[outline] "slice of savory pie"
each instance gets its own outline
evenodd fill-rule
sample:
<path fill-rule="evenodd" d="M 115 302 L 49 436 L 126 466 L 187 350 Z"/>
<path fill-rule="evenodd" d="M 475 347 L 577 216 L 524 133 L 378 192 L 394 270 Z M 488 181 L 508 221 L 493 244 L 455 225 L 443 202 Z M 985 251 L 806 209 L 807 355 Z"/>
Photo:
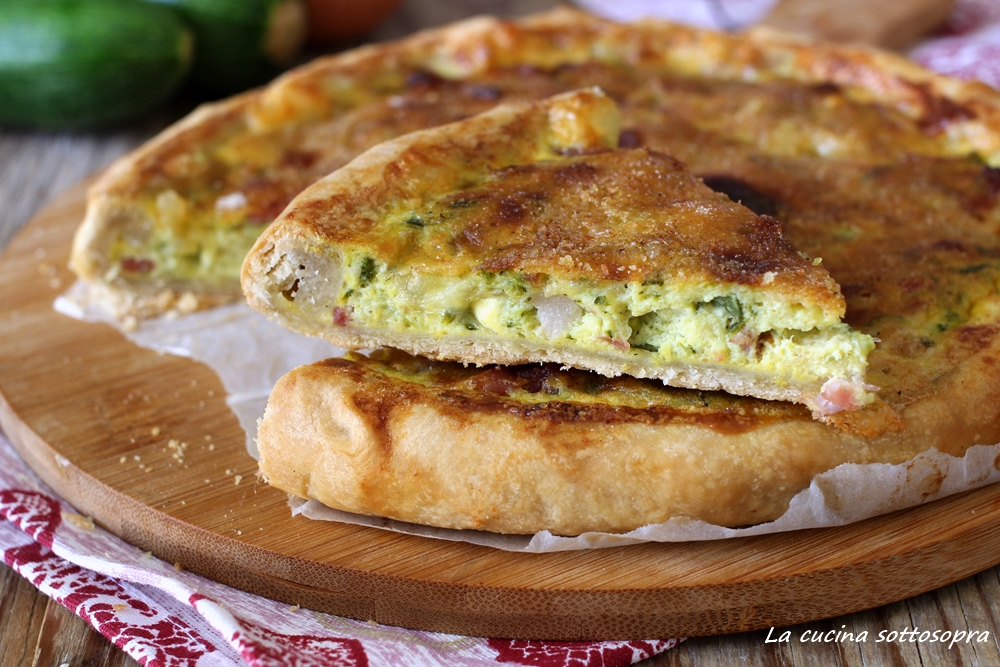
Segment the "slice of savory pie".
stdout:
<path fill-rule="evenodd" d="M 472 367 L 450 362 L 438 362 L 383 348 L 366 357 L 354 354 L 297 368 L 283 377 L 273 390 L 257 433 L 260 471 L 272 487 L 342 510 L 441 527 L 530 534 L 543 529 L 568 536 L 590 531 L 625 531 L 683 516 L 726 526 L 743 526 L 777 519 L 787 508 L 790 499 L 820 473 L 844 463 L 903 462 L 931 446 L 958 456 L 964 447 L 954 434 L 973 428 L 992 437 L 998 427 L 984 429 L 981 406 L 959 405 L 956 419 L 967 425 L 934 431 L 914 428 L 865 437 L 815 421 L 803 405 L 668 387 L 659 382 L 624 376 L 609 379 L 591 372 L 541 365 Z M 962 379 L 982 387 L 990 382 L 977 374 Z M 879 417 L 868 409 L 835 416 Z"/>
<path fill-rule="evenodd" d="M 408 135 L 378 146 L 304 191 L 260 238 L 243 265 L 243 287 L 251 305 L 291 329 L 327 339 L 348 349 L 388 345 L 416 354 L 477 364 L 549 362 L 615 375 L 658 378 L 671 385 L 806 403 L 819 417 L 860 407 L 874 399 L 863 384 L 867 353 L 874 348 L 873 339 L 841 323 L 846 305 L 838 287 L 819 263 L 796 251 L 781 235 L 778 221 L 755 213 L 706 186 L 672 157 L 646 149 L 618 149 L 620 117 L 613 100 L 590 88 L 529 104 L 504 106 L 464 121 Z"/>

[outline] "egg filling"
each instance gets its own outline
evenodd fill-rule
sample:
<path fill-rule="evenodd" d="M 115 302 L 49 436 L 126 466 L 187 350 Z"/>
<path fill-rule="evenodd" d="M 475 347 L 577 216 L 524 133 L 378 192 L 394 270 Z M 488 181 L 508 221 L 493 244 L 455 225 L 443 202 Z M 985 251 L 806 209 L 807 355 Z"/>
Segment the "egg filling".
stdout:
<path fill-rule="evenodd" d="M 516 340 L 531 347 L 583 351 L 622 361 L 622 372 L 642 377 L 644 368 L 671 362 L 734 366 L 748 371 L 787 378 L 790 383 L 814 385 L 835 377 L 850 380 L 864 376 L 866 355 L 874 348 L 873 338 L 825 315 L 820 308 L 770 298 L 766 291 L 738 285 L 577 280 L 509 272 L 492 273 L 481 271 L 459 278 L 420 273 L 407 268 L 391 267 L 360 251 L 344 257 L 335 304 L 308 302 L 310 275 L 300 276 L 284 297 L 331 327 L 343 326 L 445 339 Z"/>

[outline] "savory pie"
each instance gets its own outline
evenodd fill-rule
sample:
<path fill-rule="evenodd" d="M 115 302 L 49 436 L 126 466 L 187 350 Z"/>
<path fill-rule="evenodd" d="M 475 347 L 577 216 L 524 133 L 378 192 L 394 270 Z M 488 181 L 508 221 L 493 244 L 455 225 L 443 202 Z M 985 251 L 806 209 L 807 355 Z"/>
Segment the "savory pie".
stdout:
<path fill-rule="evenodd" d="M 416 130 L 468 117 L 502 103 L 530 100 L 597 85 L 620 104 L 624 117 L 623 144 L 648 146 L 675 156 L 700 175 L 713 177 L 720 186 L 740 178 L 765 192 L 784 187 L 774 168 L 811 174 L 836 163 L 891 164 L 908 155 L 959 159 L 974 156 L 988 163 L 1000 162 L 1000 137 L 993 92 L 981 85 L 962 83 L 934 75 L 895 55 L 853 47 L 814 44 L 767 32 L 726 35 L 652 21 L 620 26 L 566 8 L 512 22 L 481 17 L 391 43 L 371 46 L 318 60 L 282 76 L 266 88 L 202 107 L 141 148 L 116 162 L 90 190 L 87 214 L 74 242 L 71 267 L 120 318 L 155 315 L 174 309 L 186 311 L 242 299 L 238 275 L 243 258 L 260 233 L 302 189 L 379 142 Z"/>
<path fill-rule="evenodd" d="M 512 389 L 503 369 L 453 369 L 486 376 L 467 388 L 424 371 L 359 360 L 335 360 L 288 375 L 276 388 L 262 426 L 267 476 L 283 488 L 356 510 L 433 523 L 430 512 L 409 511 L 416 504 L 441 507 L 429 493 L 466 497 L 442 524 L 521 532 L 543 527 L 565 534 L 600 527 L 622 530 L 667 516 L 687 516 L 735 526 L 773 519 L 815 475 L 841 463 L 900 463 L 931 447 L 959 457 L 972 445 L 1000 443 L 1000 161 L 1000 94 L 984 85 L 941 78 L 896 55 L 864 48 L 807 42 L 768 32 L 723 35 L 655 22 L 617 25 L 567 9 L 512 22 L 478 19 L 314 62 L 263 89 L 204 109 L 119 163 L 96 184 L 74 250 L 73 265 L 123 315 L 139 316 L 239 299 L 238 266 L 260 232 L 305 187 L 381 141 L 513 103 L 598 85 L 618 104 L 623 117 L 619 145 L 671 154 L 712 188 L 781 223 L 783 238 L 821 263 L 843 290 L 847 325 L 880 341 L 867 358 L 866 382 L 879 387 L 880 402 L 828 417 L 836 427 L 810 419 L 804 406 L 660 387 L 655 380 L 613 379 L 676 396 L 684 409 L 615 405 L 606 390 L 565 392 L 558 378 Z M 593 515 L 590 509 L 613 497 L 626 518 Z M 504 457 L 533 433 L 519 456 Z M 439 465 L 413 463 L 418 452 Z M 503 511 L 505 524 L 482 521 Z M 516 518 L 531 504 L 532 519 Z M 591 394 L 605 403 L 587 408 Z"/>
<path fill-rule="evenodd" d="M 839 288 L 816 260 L 801 255 L 781 236 L 778 221 L 757 214 L 704 185 L 673 158 L 646 148 L 618 149 L 620 116 L 613 101 L 597 89 L 586 89 L 531 103 L 504 105 L 470 119 L 414 133 L 379 145 L 302 192 L 260 238 L 243 266 L 243 286 L 250 305 L 292 329 L 353 349 L 391 346 L 424 356 L 479 364 L 549 362 L 616 375 L 657 378 L 673 385 L 806 403 L 819 416 L 861 407 L 875 398 L 864 387 L 865 358 L 875 342 L 841 322 L 845 306 Z"/>
<path fill-rule="evenodd" d="M 544 530 L 565 536 L 594 531 L 621 532 L 679 517 L 700 519 L 716 525 L 738 527 L 771 521 L 784 514 L 792 497 L 820 474 L 842 463 L 901 463 L 932 447 L 960 457 L 970 444 L 1000 442 L 995 400 L 981 395 L 957 407 L 944 396 L 927 397 L 905 408 L 906 428 L 871 437 L 827 426 L 798 404 L 668 387 L 659 381 L 625 376 L 610 379 L 595 373 L 549 365 L 473 367 L 451 362 L 436 362 L 390 350 L 378 350 L 369 357 L 354 354 L 297 368 L 281 378 L 274 389 L 258 431 L 260 471 L 271 486 L 342 510 L 440 527 L 526 534 Z M 996 378 L 960 371 L 952 381 L 974 392 L 996 390 Z M 867 409 L 843 414 L 875 423 L 882 417 Z M 923 481 L 927 496 L 936 492 L 943 480 L 932 476 Z"/>

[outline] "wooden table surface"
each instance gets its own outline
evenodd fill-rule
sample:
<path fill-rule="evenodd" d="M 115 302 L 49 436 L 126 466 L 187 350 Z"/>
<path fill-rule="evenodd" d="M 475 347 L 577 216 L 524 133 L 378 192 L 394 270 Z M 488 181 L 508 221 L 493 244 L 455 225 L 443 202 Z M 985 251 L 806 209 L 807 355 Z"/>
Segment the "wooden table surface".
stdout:
<path fill-rule="evenodd" d="M 768 642 L 768 631 L 689 640 L 666 654 L 642 664 L 655 665 L 1000 665 L 1000 568 L 996 567 L 969 578 L 908 600 L 864 612 L 790 628 L 776 628 L 769 635 L 775 639 L 789 629 L 791 642 Z M 56 195 L 145 140 L 193 107 L 193 101 L 183 98 L 150 118 L 111 131 L 71 134 L 0 130 L 0 249 L 29 218 Z M 48 599 L 5 565 L 0 564 L 0 667 L 82 665 L 97 667 L 139 664 L 113 646 L 75 615 Z M 372 38 L 390 39 L 424 26 L 436 25 L 474 13 L 521 14 L 555 5 L 553 0 L 409 0 Z M 930 643 L 876 643 L 880 631 L 914 630 L 989 631 L 989 642 L 953 646 Z M 857 634 L 868 631 L 868 642 L 807 641 L 833 629 Z"/>

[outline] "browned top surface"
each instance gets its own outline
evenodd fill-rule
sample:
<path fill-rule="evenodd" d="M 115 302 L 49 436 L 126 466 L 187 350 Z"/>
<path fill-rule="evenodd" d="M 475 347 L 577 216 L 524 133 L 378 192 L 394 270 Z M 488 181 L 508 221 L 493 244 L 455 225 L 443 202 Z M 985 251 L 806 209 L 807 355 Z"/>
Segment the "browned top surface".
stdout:
<path fill-rule="evenodd" d="M 735 651 L 750 664 L 772 664 L 776 661 L 790 660 L 799 665 L 837 659 L 845 654 L 860 655 L 869 663 L 899 665 L 926 662 L 928 653 L 941 661 L 983 659 L 984 652 L 996 655 L 996 647 L 990 644 L 956 644 L 952 651 L 945 645 L 910 643 L 892 644 L 846 640 L 842 643 L 798 642 L 799 636 L 805 629 L 821 634 L 844 623 L 856 633 L 865 630 L 871 640 L 881 631 L 900 630 L 916 618 L 921 626 L 933 629 L 990 627 L 1000 622 L 1000 581 L 994 568 L 979 575 L 899 603 L 826 621 L 817 621 L 804 626 L 792 627 L 792 644 L 763 643 L 770 623 L 796 623 L 796 618 L 777 619 L 760 606 L 742 606 L 725 614 L 703 611 L 703 606 L 693 600 L 675 604 L 675 608 L 698 608 L 703 617 L 715 620 L 724 616 L 744 628 L 755 622 L 764 629 L 759 632 L 690 640 L 654 662 L 658 665 L 682 663 L 730 665 Z M 0 200 L 3 204 L 0 222 L 0 244 L 43 203 L 71 183 L 153 132 L 147 126 L 92 136 L 4 134 L 0 138 L 0 165 Z M 879 524 L 868 534 L 881 562 L 891 557 L 892 567 L 880 566 L 863 580 L 869 583 L 869 593 L 860 601 L 850 600 L 851 609 L 877 604 L 878 593 L 889 586 L 888 579 L 897 575 L 907 582 L 909 594 L 939 585 L 945 580 L 924 578 L 913 560 L 900 561 L 896 555 L 900 543 L 908 543 L 919 535 L 944 535 L 941 547 L 932 552 L 955 563 L 969 557 L 968 543 L 959 538 L 956 527 L 964 531 L 973 523 L 980 523 L 993 536 L 998 532 L 987 519 L 998 506 L 994 489 L 985 489 L 934 521 L 907 513 L 890 518 L 892 522 Z M 0 597 L 0 607 L 14 610 L 3 618 L 9 623 L 0 630 L 0 644 L 7 650 L 4 656 L 21 665 L 18 651 L 23 648 L 24 660 L 28 660 L 36 646 L 35 636 L 39 625 L 58 634 L 61 641 L 55 641 L 44 631 L 36 647 L 41 650 L 38 662 L 65 660 L 70 646 L 79 647 L 81 642 L 69 643 L 75 628 L 85 623 L 49 599 L 49 616 L 45 615 L 45 596 L 33 589 L 30 582 L 8 571 L 4 595 Z M 111 395 L 105 400 L 91 388 L 88 400 L 73 399 L 61 404 L 55 401 L 41 405 L 35 396 L 18 403 L 20 413 L 56 444 L 61 437 L 87 439 L 88 445 L 98 452 L 117 447 L 119 440 L 124 443 L 151 424 L 164 425 L 162 412 L 150 421 L 142 422 L 143 415 L 130 421 L 137 431 L 107 429 L 101 420 L 97 435 L 84 428 L 74 432 L 62 426 L 70 415 L 62 411 L 78 404 L 80 413 L 106 410 L 126 397 L 131 389 Z M 702 575 L 717 573 L 730 582 L 730 588 L 719 599 L 734 599 L 731 585 L 736 576 L 733 570 L 760 571 L 775 582 L 786 581 L 786 577 L 770 569 L 759 560 L 765 548 L 786 549 L 779 558 L 786 565 L 795 568 L 796 559 L 811 551 L 801 535 L 789 535 L 760 544 L 749 543 L 746 552 L 732 553 L 728 560 L 705 561 L 703 551 L 712 545 L 694 545 L 682 550 L 677 559 Z M 256 506 L 251 513 L 235 515 L 245 529 L 249 520 L 258 517 L 284 517 L 290 525 L 286 535 L 268 534 L 270 548 L 276 548 L 284 538 L 287 544 L 302 547 L 312 539 L 328 544 L 334 541 L 341 549 L 358 552 L 358 561 L 370 561 L 373 543 L 369 539 L 325 533 L 303 537 L 303 523 L 287 519 L 286 509 L 278 499 L 265 509 Z M 47 303 L 56 292 L 44 286 L 40 271 L 50 265 L 59 268 L 59 278 L 65 282 L 71 277 L 63 269 L 65 253 L 36 262 L 29 258 L 37 243 L 18 244 L 16 251 L 26 259 L 13 268 L 30 273 L 32 287 L 25 292 L 4 293 L 0 306 L 10 308 L 13 302 L 18 308 L 10 318 L 0 317 L 6 325 L 24 316 L 23 306 L 31 299 L 39 298 Z M 45 347 L 48 343 L 46 335 L 66 328 L 60 319 L 59 324 L 47 322 L 27 333 L 35 335 L 40 347 L 24 352 L 20 358 L 26 365 L 11 366 L 9 357 L 5 356 L 0 368 L 4 391 L 21 392 L 39 380 L 35 371 L 52 363 Z M 650 551 L 648 558 L 639 560 L 633 554 L 637 549 L 618 550 L 618 559 L 599 563 L 600 574 L 608 581 L 625 577 L 624 569 L 634 563 L 638 572 L 637 581 L 644 581 L 670 558 L 658 549 Z M 854 538 L 843 534 L 855 530 L 856 526 L 830 531 L 817 531 L 814 537 L 807 536 L 817 548 L 814 556 L 827 566 L 836 558 L 849 558 L 860 547 Z M 133 367 L 135 360 L 119 351 L 102 355 L 88 356 L 59 376 L 51 374 L 52 386 L 66 385 L 66 377 L 82 376 L 99 371 L 102 361 Z M 456 564 L 451 572 L 479 572 L 505 580 L 495 562 L 484 563 L 462 551 L 462 562 Z M 845 600 L 845 583 L 853 578 L 837 573 L 830 578 L 830 587 L 807 587 L 830 601 Z M 444 551 L 431 542 L 420 539 L 421 549 L 411 556 L 394 554 L 396 562 L 425 564 L 427 559 L 439 557 Z M 130 489 L 136 499 L 153 504 L 167 501 L 158 491 L 151 493 L 134 483 L 143 479 L 142 473 L 122 477 L 122 484 Z M 176 390 L 184 391 L 192 378 L 185 372 L 175 386 L 169 384 L 173 375 L 165 375 L 159 367 L 160 375 L 157 382 L 165 400 Z M 425 20 L 435 15 L 433 2 L 419 2 L 421 12 L 405 12 L 408 20 Z M 73 343 L 66 343 L 65 349 L 78 348 L 85 332 L 102 327 L 79 327 L 67 331 Z M 176 421 L 179 428 L 205 396 L 197 394 Z M 81 458 L 88 474 L 94 474 L 102 459 L 98 456 Z M 245 490 L 245 485 L 237 486 L 220 479 L 219 488 L 235 493 Z M 211 529 L 235 536 L 235 524 L 213 525 Z M 92 642 L 85 642 L 77 654 L 93 657 L 95 653 Z M 684 574 L 673 568 L 664 577 L 673 580 L 688 580 Z M 528 558 L 535 572 L 546 573 L 546 567 L 536 558 Z M 195 364 L 190 364 L 205 390 L 205 371 Z M 140 438 L 132 447 L 146 454 L 151 447 Z M 239 448 L 239 429 L 231 429 L 231 446 Z M 766 599 L 785 599 L 783 590 L 772 590 Z M 563 562 L 550 568 L 570 577 Z M 6 344 L 14 344 L 12 330 L 4 328 Z M 79 205 L 71 214 L 71 225 L 81 217 Z M 230 499 L 213 497 L 211 501 L 220 507 Z M 178 512 L 182 508 L 173 503 L 166 511 Z M 161 358 L 162 363 L 179 363 L 179 359 Z M 118 502 L 112 511 L 120 515 L 123 506 Z M 130 405 L 113 414 L 127 415 Z M 223 470 L 233 462 L 219 459 Z M 185 522 L 193 521 L 194 513 L 183 516 Z M 59 234 L 72 233 L 70 226 L 60 230 Z M 5 276 L 5 284 L 15 288 L 14 282 Z M 673 623 L 668 632 L 677 632 L 679 626 Z M 62 419 L 51 419 L 57 409 Z M 119 340 L 109 332 L 108 342 Z M 455 3 L 447 2 L 441 4 L 453 9 Z M 219 439 L 219 431 L 206 429 Z M 249 539 L 250 531 L 245 531 L 242 539 Z M 782 629 L 777 628 L 772 635 L 777 637 Z M 190 430 L 200 437 L 197 426 Z M 600 605 L 602 613 L 609 610 L 605 605 Z M 922 558 L 917 563 L 926 564 L 929 560 Z M 223 571 L 235 572 L 231 565 Z M 785 609 L 792 609 L 796 605 L 786 604 Z M 125 385 L 135 388 L 131 379 Z M 57 610 L 70 616 L 58 616 Z M 178 483 L 175 488 L 187 488 Z M 114 460 L 106 468 L 113 468 Z"/>
<path fill-rule="evenodd" d="M 882 387 L 885 400 L 905 403 L 934 391 L 934 381 L 944 378 L 964 360 L 986 348 L 1000 333 L 1000 311 L 996 310 L 1000 276 L 1000 209 L 997 197 L 998 172 L 971 161 L 910 156 L 890 164 L 876 165 L 846 161 L 829 164 L 815 158 L 780 160 L 743 159 L 730 163 L 726 174 L 754 192 L 783 223 L 786 237 L 804 252 L 823 257 L 823 264 L 841 287 L 847 300 L 846 322 L 882 341 L 869 356 L 868 381 Z M 692 155 L 695 169 L 710 170 L 709 166 Z"/>
<path fill-rule="evenodd" d="M 755 154 L 815 154 L 818 141 L 838 139 L 835 157 L 854 157 L 883 164 L 910 152 L 937 155 L 949 152 L 941 133 L 951 115 L 960 113 L 942 101 L 937 115 L 912 119 L 891 106 L 857 103 L 837 86 L 778 80 L 762 84 L 692 78 L 649 65 L 638 67 L 593 62 L 545 68 L 531 66 L 497 68 L 457 80 L 443 79 L 417 66 L 390 65 L 385 69 L 348 71 L 374 90 L 364 89 L 348 108 L 336 108 L 332 116 L 255 132 L 246 131 L 243 107 L 188 131 L 139 161 L 137 178 L 114 183 L 112 192 L 149 197 L 169 186 L 208 214 L 219 196 L 239 190 L 248 198 L 247 223 L 272 221 L 299 191 L 375 144 L 406 133 L 469 117 L 505 102 L 532 100 L 597 84 L 620 103 L 630 120 L 625 127 L 666 139 L 660 125 L 678 139 L 697 130 L 738 145 L 752 143 Z M 659 140 L 650 146 L 672 154 L 672 144 Z"/>
<path fill-rule="evenodd" d="M 373 170 L 374 189 L 359 188 L 353 183 L 312 190 L 291 206 L 280 224 L 299 222 L 330 243 L 361 248 L 388 264 L 440 275 L 463 275 L 476 271 L 555 275 L 571 279 L 627 281 L 708 281 L 756 285 L 773 283 L 772 290 L 795 290 L 799 297 L 821 302 L 836 301 L 837 289 L 824 270 L 801 256 L 781 235 L 780 224 L 771 217 L 758 215 L 709 188 L 669 156 L 646 149 L 607 151 L 485 170 L 493 144 L 486 138 L 457 147 L 436 132 Z M 505 143 L 522 142 L 518 117 L 504 127 Z M 399 196 L 400 184 L 412 191 L 411 183 L 420 183 L 417 203 Z M 442 162 L 453 166 L 440 180 L 424 175 Z M 451 192 L 451 181 L 464 176 L 473 184 Z M 403 207 L 388 218 L 381 213 L 388 206 Z"/>

